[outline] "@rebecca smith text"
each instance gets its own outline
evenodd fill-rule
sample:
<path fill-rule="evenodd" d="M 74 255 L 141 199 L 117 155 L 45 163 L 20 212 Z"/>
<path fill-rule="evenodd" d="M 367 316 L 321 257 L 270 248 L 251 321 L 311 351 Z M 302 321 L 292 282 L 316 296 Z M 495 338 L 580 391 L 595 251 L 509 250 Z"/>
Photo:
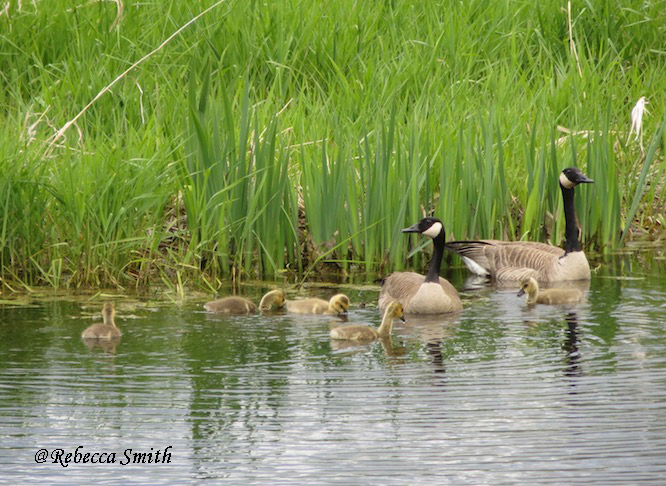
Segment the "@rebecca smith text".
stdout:
<path fill-rule="evenodd" d="M 173 446 L 168 446 L 163 450 L 155 450 L 151 447 L 149 452 L 137 452 L 130 448 L 125 449 L 122 453 L 110 452 L 87 452 L 83 450 L 83 446 L 79 446 L 72 452 L 68 452 L 62 449 L 58 448 L 50 450 L 42 449 L 38 450 L 34 458 L 36 463 L 45 463 L 50 462 L 66 467 L 71 463 L 78 464 L 118 464 L 122 465 L 139 464 L 164 464 L 171 463 L 171 455 L 170 450 Z"/>

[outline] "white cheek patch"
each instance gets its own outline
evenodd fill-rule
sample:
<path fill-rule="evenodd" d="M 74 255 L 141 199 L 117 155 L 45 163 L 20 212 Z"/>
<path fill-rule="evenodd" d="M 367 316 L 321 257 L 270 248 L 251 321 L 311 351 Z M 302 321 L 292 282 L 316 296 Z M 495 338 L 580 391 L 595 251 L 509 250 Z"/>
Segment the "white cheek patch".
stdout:
<path fill-rule="evenodd" d="M 576 186 L 573 182 L 568 179 L 564 173 L 561 173 L 559 179 L 561 185 L 567 189 L 571 189 Z"/>
<path fill-rule="evenodd" d="M 434 239 L 436 237 L 441 233 L 442 229 L 442 224 L 438 222 L 437 222 L 432 225 L 432 226 L 422 233 L 424 235 Z"/>

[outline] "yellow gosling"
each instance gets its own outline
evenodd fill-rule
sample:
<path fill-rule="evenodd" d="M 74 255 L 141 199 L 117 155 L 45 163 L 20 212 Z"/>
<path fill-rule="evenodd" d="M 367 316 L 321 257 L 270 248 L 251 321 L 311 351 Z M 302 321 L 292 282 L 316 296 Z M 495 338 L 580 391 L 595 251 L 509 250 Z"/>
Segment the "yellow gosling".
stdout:
<path fill-rule="evenodd" d="M 251 301 L 245 298 L 236 296 L 229 296 L 209 302 L 204 304 L 204 308 L 209 312 L 236 315 L 251 314 L 257 312 L 257 306 Z M 265 294 L 262 298 L 259 306 L 259 310 L 273 310 L 278 309 L 284 306 L 285 298 L 284 293 L 280 290 L 274 290 Z"/>
<path fill-rule="evenodd" d="M 260 310 L 265 311 L 280 309 L 284 307 L 286 300 L 285 295 L 283 291 L 278 289 L 279 290 L 273 290 L 265 294 L 262 298 L 259 306 Z"/>
<path fill-rule="evenodd" d="M 344 294 L 336 294 L 328 301 L 322 299 L 314 298 L 303 299 L 292 301 L 286 301 L 287 311 L 292 313 L 305 314 L 316 314 L 335 315 L 346 314 L 349 308 L 350 302 L 349 298 Z"/>
<path fill-rule="evenodd" d="M 527 305 L 542 304 L 554 305 L 561 304 L 569 304 L 579 302 L 582 297 L 582 292 L 577 289 L 552 289 L 540 290 L 538 283 L 532 276 L 521 281 L 521 287 L 518 293 L 518 297 L 527 294 L 526 301 Z"/>
<path fill-rule="evenodd" d="M 336 327 L 330 331 L 330 338 L 337 340 L 362 341 L 373 341 L 379 338 L 383 338 L 388 336 L 392 333 L 393 322 L 396 317 L 404 322 L 404 311 L 401 303 L 394 301 L 387 306 L 380 326 L 378 329 L 365 325 L 352 325 Z"/>
<path fill-rule="evenodd" d="M 90 326 L 84 330 L 81 336 L 84 339 L 111 339 L 120 337 L 122 333 L 115 323 L 115 308 L 113 303 L 104 303 L 102 311 L 103 319 L 103 323 L 97 323 Z"/>
<path fill-rule="evenodd" d="M 252 302 L 246 298 L 235 296 L 231 296 L 204 303 L 204 309 L 210 312 L 228 314 L 240 315 L 254 313 L 257 311 L 257 306 Z"/>

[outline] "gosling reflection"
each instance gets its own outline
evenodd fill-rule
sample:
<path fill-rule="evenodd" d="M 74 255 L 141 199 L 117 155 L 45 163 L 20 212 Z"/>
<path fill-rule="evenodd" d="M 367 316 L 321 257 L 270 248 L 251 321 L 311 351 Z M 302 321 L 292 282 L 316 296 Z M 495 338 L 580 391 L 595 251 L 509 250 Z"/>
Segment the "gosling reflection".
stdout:
<path fill-rule="evenodd" d="M 115 355 L 116 353 L 116 348 L 121 341 L 121 336 L 105 339 L 84 338 L 83 342 L 87 349 L 94 351 L 97 347 L 108 354 Z"/>
<path fill-rule="evenodd" d="M 391 336 L 384 336 L 377 339 L 381 346 L 383 351 L 388 358 L 391 358 L 391 363 L 403 362 L 401 358 L 406 355 L 406 347 L 402 344 L 396 344 Z M 348 352 L 352 353 L 361 352 L 366 352 L 368 349 L 368 345 L 373 343 L 376 341 L 357 341 L 347 340 L 331 339 L 330 344 L 332 350 L 338 352 Z"/>

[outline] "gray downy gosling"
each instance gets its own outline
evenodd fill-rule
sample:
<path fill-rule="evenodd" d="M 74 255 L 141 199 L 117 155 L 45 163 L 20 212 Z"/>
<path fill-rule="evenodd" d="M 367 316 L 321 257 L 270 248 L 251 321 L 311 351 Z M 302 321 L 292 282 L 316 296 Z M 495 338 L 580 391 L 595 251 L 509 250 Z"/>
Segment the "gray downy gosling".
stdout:
<path fill-rule="evenodd" d="M 350 299 L 344 294 L 336 294 L 328 301 L 316 298 L 309 298 L 290 301 L 286 301 L 287 311 L 292 313 L 305 314 L 314 314 L 335 315 L 346 314 L 350 305 Z"/>
<path fill-rule="evenodd" d="M 106 302 L 103 306 L 102 313 L 103 319 L 103 323 L 97 323 L 90 326 L 84 330 L 81 336 L 84 339 L 110 339 L 119 338 L 122 334 L 122 333 L 115 323 L 115 308 L 113 303 Z"/>
<path fill-rule="evenodd" d="M 551 305 L 576 303 L 580 301 L 583 293 L 577 289 L 563 289 L 559 288 L 540 290 L 536 279 L 530 277 L 521 281 L 521 287 L 517 295 L 519 297 L 527 293 L 526 302 L 528 305 L 541 304 L 546 304 Z"/>
<path fill-rule="evenodd" d="M 394 301 L 388 305 L 384 313 L 380 327 L 378 329 L 365 325 L 350 325 L 333 328 L 330 332 L 330 338 L 338 340 L 361 341 L 373 341 L 379 338 L 388 337 L 391 333 L 395 317 L 405 322 L 403 306 L 400 302 Z"/>
<path fill-rule="evenodd" d="M 234 315 L 252 314 L 257 312 L 257 307 L 251 300 L 237 296 L 229 296 L 223 298 L 208 302 L 204 304 L 204 309 L 210 312 Z M 284 304 L 285 299 L 284 294 L 281 290 L 274 290 L 267 293 L 263 296 L 259 306 L 259 310 L 271 310 L 281 308 Z"/>

